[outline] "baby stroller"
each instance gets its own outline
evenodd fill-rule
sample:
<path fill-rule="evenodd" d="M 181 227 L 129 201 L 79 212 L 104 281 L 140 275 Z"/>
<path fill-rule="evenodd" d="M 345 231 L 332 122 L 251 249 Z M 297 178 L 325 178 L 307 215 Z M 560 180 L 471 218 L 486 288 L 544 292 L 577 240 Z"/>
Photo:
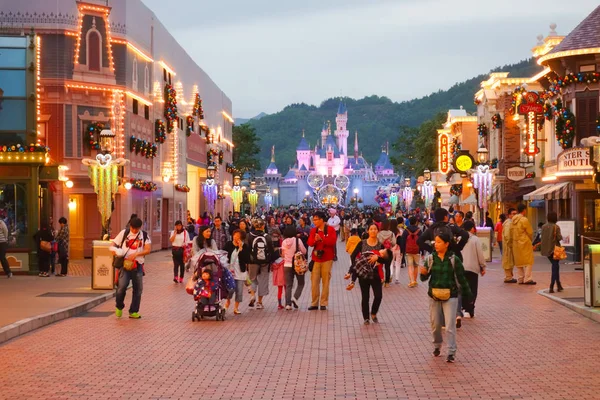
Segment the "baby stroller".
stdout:
<path fill-rule="evenodd" d="M 192 279 L 195 283 L 192 293 L 196 302 L 196 307 L 192 314 L 192 321 L 201 320 L 207 317 L 215 317 L 217 321 L 224 321 L 225 317 L 226 311 L 222 303 L 235 288 L 235 282 L 231 273 L 225 266 L 227 257 L 218 253 L 206 252 L 199 257 Z M 202 273 L 206 270 L 212 271 L 212 278 L 209 287 L 205 288 L 206 284 L 202 279 Z M 207 292 L 211 293 L 209 297 L 203 297 Z"/>

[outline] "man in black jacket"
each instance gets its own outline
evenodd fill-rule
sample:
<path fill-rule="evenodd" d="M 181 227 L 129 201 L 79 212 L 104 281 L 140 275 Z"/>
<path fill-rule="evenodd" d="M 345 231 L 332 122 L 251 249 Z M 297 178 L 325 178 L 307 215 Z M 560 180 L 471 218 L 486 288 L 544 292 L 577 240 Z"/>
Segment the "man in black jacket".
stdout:
<path fill-rule="evenodd" d="M 262 301 L 263 297 L 269 294 L 269 279 L 270 263 L 274 261 L 279 256 L 274 250 L 273 244 L 269 235 L 265 233 L 265 221 L 259 217 L 252 220 L 253 229 L 247 237 L 246 242 L 250 251 L 250 261 L 247 266 L 249 278 L 252 282 L 251 300 L 248 307 L 254 307 L 255 303 L 255 292 L 257 292 L 258 298 L 256 305 L 256 309 L 264 309 Z"/>
<path fill-rule="evenodd" d="M 433 248 L 429 242 L 433 242 L 435 239 L 436 232 L 441 229 L 449 229 L 454 237 L 454 240 L 450 242 L 449 250 L 462 260 L 462 256 L 461 252 L 469 238 L 469 233 L 453 224 L 448 224 L 449 214 L 447 210 L 443 208 L 437 208 L 434 213 L 435 223 L 422 233 L 417 241 L 420 251 L 426 251 L 432 254 Z"/>

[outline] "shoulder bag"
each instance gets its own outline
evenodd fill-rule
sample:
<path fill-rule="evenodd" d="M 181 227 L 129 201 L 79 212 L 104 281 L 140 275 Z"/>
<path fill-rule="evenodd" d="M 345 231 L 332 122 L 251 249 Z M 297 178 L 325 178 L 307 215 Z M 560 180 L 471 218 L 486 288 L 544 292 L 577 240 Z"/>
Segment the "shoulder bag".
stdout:
<path fill-rule="evenodd" d="M 134 269 L 136 263 L 131 260 L 126 260 L 125 258 L 130 249 L 129 247 L 123 256 L 114 256 L 113 261 L 113 268 L 123 268 L 129 271 Z M 129 230 L 125 230 L 119 249 L 120 247 L 121 249 L 129 233 Z M 139 236 L 139 231 L 134 239 L 136 241 Z"/>
<path fill-rule="evenodd" d="M 553 252 L 553 259 L 556 260 L 563 260 L 567 258 L 566 252 L 564 247 L 560 246 L 560 244 L 557 240 L 557 237 L 556 232 L 557 228 L 555 224 L 554 231 L 554 236 L 553 234 L 555 244 Z"/>

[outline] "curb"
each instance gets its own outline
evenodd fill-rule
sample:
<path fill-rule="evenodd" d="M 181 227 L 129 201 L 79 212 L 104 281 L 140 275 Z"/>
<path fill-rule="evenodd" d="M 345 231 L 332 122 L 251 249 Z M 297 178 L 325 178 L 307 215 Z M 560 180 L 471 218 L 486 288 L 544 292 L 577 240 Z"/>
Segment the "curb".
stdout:
<path fill-rule="evenodd" d="M 538 294 L 558 303 L 585 317 L 590 319 L 596 322 L 600 322 L 600 308 L 596 308 L 583 306 L 570 302 L 559 297 L 554 296 L 551 294 L 547 293 L 547 289 L 537 291 Z"/>
<path fill-rule="evenodd" d="M 47 313 L 21 320 L 9 325 L 0 328 L 0 344 L 4 343 L 19 336 L 59 321 L 76 316 L 89 310 L 115 297 L 116 293 L 114 290 L 111 292 L 71 306 Z"/>

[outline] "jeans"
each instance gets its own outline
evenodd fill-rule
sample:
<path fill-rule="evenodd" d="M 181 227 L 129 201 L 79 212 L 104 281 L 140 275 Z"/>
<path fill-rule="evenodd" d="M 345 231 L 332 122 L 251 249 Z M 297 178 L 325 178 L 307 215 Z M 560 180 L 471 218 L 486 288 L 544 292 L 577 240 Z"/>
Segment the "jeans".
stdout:
<path fill-rule="evenodd" d="M 551 279 L 550 288 L 554 289 L 555 283 L 559 285 L 559 288 L 561 284 L 560 280 L 559 269 L 560 263 L 559 265 L 559 260 L 555 260 L 552 255 L 547 257 L 550 260 L 551 264 Z"/>
<path fill-rule="evenodd" d="M 4 271 L 6 275 L 10 274 L 11 271 L 7 260 L 6 255 L 8 248 L 8 242 L 0 242 L 0 262 Z"/>
<path fill-rule="evenodd" d="M 458 299 L 456 298 L 451 298 L 446 301 L 438 301 L 430 298 L 429 308 L 430 312 L 430 319 L 433 343 L 435 349 L 440 349 L 443 341 L 442 332 L 442 328 L 445 320 L 446 334 L 448 345 L 448 355 L 453 355 L 457 352 L 456 337 L 456 314 Z"/>
<path fill-rule="evenodd" d="M 294 281 L 294 277 L 296 277 L 298 284 L 296 290 L 294 294 L 294 298 L 297 304 L 302 293 L 305 283 L 305 275 L 298 275 L 293 267 L 284 267 L 284 271 L 286 286 L 285 292 L 286 302 L 286 306 L 291 306 L 293 285 Z"/>
<path fill-rule="evenodd" d="M 501 255 L 503 254 L 503 242 L 501 241 L 496 242 L 498 243 L 498 245 Z"/>
<path fill-rule="evenodd" d="M 178 275 L 178 269 L 179 271 L 179 277 L 182 278 L 184 277 L 184 273 L 185 265 L 183 258 L 184 258 L 184 252 L 183 248 L 179 249 L 173 249 L 172 251 L 172 255 L 174 267 L 173 269 L 174 273 L 174 276 L 177 277 Z"/>
<path fill-rule="evenodd" d="M 382 284 L 378 274 L 376 272 L 374 277 L 370 279 L 359 278 L 359 282 L 362 296 L 361 305 L 363 317 L 364 321 L 369 319 L 369 309 L 370 293 L 371 287 L 373 290 L 374 298 L 372 306 L 370 313 L 372 315 L 376 315 L 378 311 L 382 301 Z"/>
<path fill-rule="evenodd" d="M 464 300 L 462 305 L 465 311 L 469 313 L 471 317 L 473 317 L 475 308 L 475 302 L 477 298 L 478 288 L 478 280 L 479 274 L 469 271 L 465 271 L 464 274 L 466 279 L 469 284 L 470 289 L 473 296 Z"/>
<path fill-rule="evenodd" d="M 129 310 L 129 314 L 139 312 L 143 287 L 143 265 L 139 265 L 137 269 L 130 271 L 128 271 L 123 268 L 119 269 L 119 274 L 118 285 L 116 295 L 116 309 L 123 310 L 125 306 L 124 302 L 128 285 L 131 280 L 133 288 L 132 293 L 132 299 Z"/>
<path fill-rule="evenodd" d="M 69 263 L 68 255 L 66 254 L 60 254 L 60 251 L 59 253 L 59 262 L 61 266 L 61 270 L 60 274 L 65 275 L 69 274 L 68 273 L 68 261 Z"/>

